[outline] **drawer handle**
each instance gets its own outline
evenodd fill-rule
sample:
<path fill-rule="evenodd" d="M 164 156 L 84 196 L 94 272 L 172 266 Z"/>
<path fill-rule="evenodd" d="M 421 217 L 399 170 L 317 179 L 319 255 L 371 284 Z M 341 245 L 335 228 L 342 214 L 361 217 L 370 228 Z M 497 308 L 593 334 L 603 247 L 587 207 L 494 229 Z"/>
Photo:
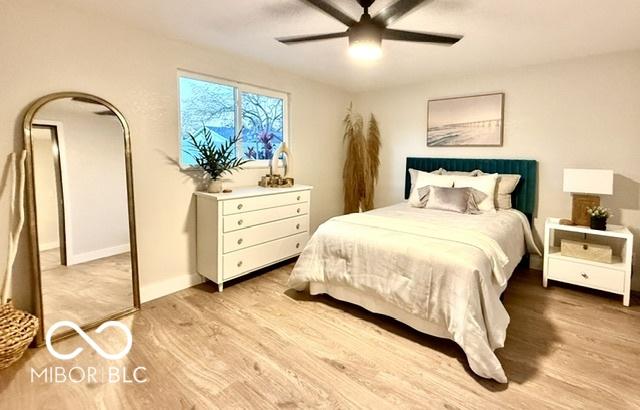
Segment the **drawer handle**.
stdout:
<path fill-rule="evenodd" d="M 300 246 L 300 243 L 296 243 L 296 248 L 297 250 Z"/>
<path fill-rule="evenodd" d="M 301 209 L 299 208 L 297 208 L 297 213 L 300 213 L 301 211 Z"/>
<path fill-rule="evenodd" d="M 241 210 L 243 208 L 243 204 L 238 204 L 237 207 L 238 210 Z"/>
<path fill-rule="evenodd" d="M 237 262 L 237 267 L 241 267 L 243 263 L 244 262 L 241 261 Z"/>
<path fill-rule="evenodd" d="M 243 239 L 241 238 L 237 240 L 237 244 L 239 245 L 243 243 Z"/>
<path fill-rule="evenodd" d="M 297 199 L 298 201 L 301 200 L 301 196 L 297 196 Z"/>
<path fill-rule="evenodd" d="M 587 274 L 584 272 L 582 272 L 581 275 L 583 278 L 587 279 L 589 278 L 588 274 Z"/>
<path fill-rule="evenodd" d="M 237 224 L 240 225 L 244 224 L 243 223 L 243 220 L 241 219 L 239 220 L 238 220 Z"/>
<path fill-rule="evenodd" d="M 300 224 L 298 224 L 300 223 L 296 224 L 296 229 L 298 229 L 299 231 L 300 227 Z"/>

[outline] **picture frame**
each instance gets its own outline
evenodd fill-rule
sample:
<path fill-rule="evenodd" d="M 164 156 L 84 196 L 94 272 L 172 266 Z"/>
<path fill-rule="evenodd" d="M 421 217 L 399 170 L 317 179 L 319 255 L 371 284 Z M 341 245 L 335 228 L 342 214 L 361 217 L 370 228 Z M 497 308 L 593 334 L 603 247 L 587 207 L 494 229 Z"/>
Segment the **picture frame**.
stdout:
<path fill-rule="evenodd" d="M 427 101 L 427 147 L 503 147 L 504 115 L 504 106 L 505 92 L 491 93 L 431 100 Z"/>

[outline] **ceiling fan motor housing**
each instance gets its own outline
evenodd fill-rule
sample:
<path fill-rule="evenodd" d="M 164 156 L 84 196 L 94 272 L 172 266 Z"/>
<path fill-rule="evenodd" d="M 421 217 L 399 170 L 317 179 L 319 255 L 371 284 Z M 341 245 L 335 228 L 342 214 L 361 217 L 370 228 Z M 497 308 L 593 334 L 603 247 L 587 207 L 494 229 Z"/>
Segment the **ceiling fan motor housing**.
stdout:
<path fill-rule="evenodd" d="M 364 42 L 381 44 L 384 28 L 384 27 L 377 24 L 372 20 L 369 14 L 364 14 L 361 18 L 359 22 L 348 29 L 349 44 L 364 43 Z"/>

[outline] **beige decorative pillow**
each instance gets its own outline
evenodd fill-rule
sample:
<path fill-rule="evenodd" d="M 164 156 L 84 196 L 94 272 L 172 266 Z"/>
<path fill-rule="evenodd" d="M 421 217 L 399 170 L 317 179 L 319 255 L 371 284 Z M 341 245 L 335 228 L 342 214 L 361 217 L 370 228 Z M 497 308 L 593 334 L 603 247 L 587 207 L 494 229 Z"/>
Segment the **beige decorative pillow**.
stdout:
<path fill-rule="evenodd" d="M 495 205 L 497 209 L 512 209 L 512 194 L 515 189 L 521 178 L 521 175 L 517 174 L 498 174 L 498 179 L 496 187 L 495 201 Z M 480 175 L 488 175 L 481 172 Z"/>
<path fill-rule="evenodd" d="M 460 213 L 479 214 L 476 198 L 482 200 L 486 195 L 472 188 L 450 188 L 431 186 L 426 186 L 417 189 L 422 207 L 429 209 L 440 210 Z"/>

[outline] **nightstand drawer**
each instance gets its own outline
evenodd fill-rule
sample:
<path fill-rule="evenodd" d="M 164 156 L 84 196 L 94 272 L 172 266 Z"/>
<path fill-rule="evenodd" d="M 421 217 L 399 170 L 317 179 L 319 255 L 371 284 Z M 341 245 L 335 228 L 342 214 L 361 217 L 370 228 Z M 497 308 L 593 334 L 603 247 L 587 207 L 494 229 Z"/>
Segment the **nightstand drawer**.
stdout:
<path fill-rule="evenodd" d="M 625 272 L 620 270 L 596 266 L 584 263 L 575 262 L 555 257 L 551 257 L 548 262 L 548 278 L 550 279 L 606 291 L 622 294 L 624 290 L 624 282 Z"/>

